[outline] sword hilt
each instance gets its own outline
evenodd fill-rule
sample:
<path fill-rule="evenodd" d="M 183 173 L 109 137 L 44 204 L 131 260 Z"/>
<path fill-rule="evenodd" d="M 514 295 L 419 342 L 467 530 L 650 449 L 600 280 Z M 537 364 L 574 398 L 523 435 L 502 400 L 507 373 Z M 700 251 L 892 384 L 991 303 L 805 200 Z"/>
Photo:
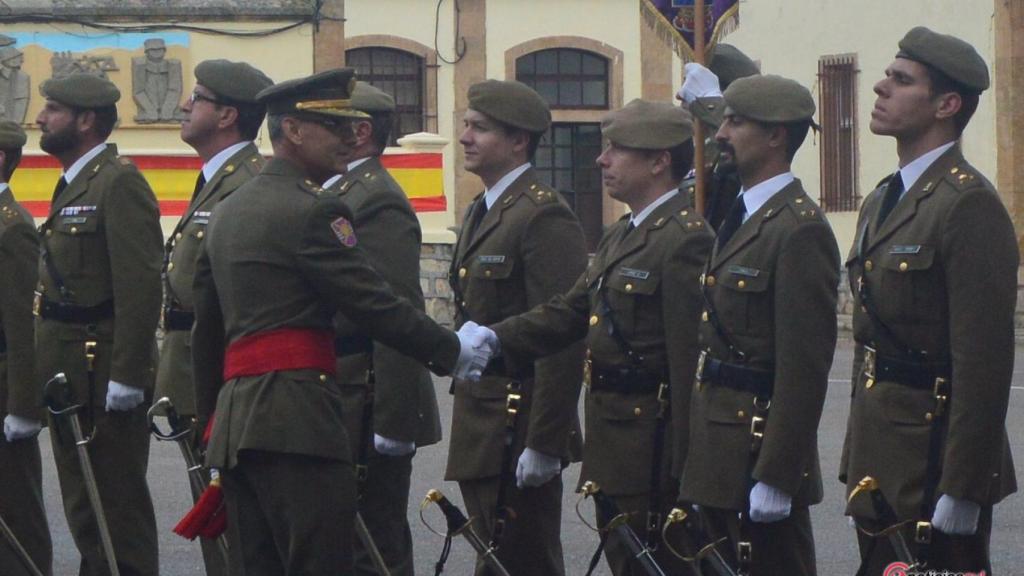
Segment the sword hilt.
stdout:
<path fill-rule="evenodd" d="M 161 397 L 151 406 L 147 412 L 147 416 L 151 432 L 156 439 L 163 441 L 177 441 L 192 434 L 192 425 L 178 414 L 171 400 L 167 397 Z M 165 432 L 156 424 L 155 418 L 162 415 L 166 418 L 171 432 Z"/>
<path fill-rule="evenodd" d="M 81 404 L 77 403 L 73 390 L 63 372 L 53 376 L 44 386 L 44 402 L 50 413 L 56 416 L 77 412 L 81 408 Z"/>

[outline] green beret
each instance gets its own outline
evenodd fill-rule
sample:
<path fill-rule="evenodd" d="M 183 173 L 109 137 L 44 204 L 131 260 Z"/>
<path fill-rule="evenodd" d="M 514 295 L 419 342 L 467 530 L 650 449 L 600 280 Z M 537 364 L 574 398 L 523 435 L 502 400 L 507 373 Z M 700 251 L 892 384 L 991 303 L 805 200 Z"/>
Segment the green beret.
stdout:
<path fill-rule="evenodd" d="M 249 64 L 244 62 L 234 62 L 223 59 L 201 61 L 194 70 L 197 83 L 209 89 L 219 97 L 239 103 L 255 103 L 257 94 L 261 91 L 273 85 L 273 81 L 262 72 Z"/>
<path fill-rule="evenodd" d="M 913 60 L 929 66 L 944 74 L 970 91 L 980 94 L 990 86 L 989 71 L 984 60 L 970 44 L 954 36 L 936 33 L 925 27 L 912 28 L 900 41 L 897 57 Z"/>
<path fill-rule="evenodd" d="M 683 108 L 664 102 L 654 102 L 635 98 L 623 108 L 608 113 L 603 119 L 601 125 L 602 134 L 612 142 L 625 147 L 649 150 L 663 150 L 675 147 L 693 136 L 693 123 L 691 114 Z"/>
<path fill-rule="evenodd" d="M 773 123 L 786 123 L 807 120 L 813 121 L 815 105 L 812 95 L 805 87 L 793 80 L 774 75 L 757 75 L 738 79 L 726 89 L 723 95 L 726 104 L 733 112 L 744 117 L 762 122 Z"/>
<path fill-rule="evenodd" d="M 366 82 L 361 81 L 357 81 L 351 97 L 352 103 L 352 107 L 360 111 L 368 113 L 391 112 L 395 111 L 395 101 L 390 95 Z"/>
<path fill-rule="evenodd" d="M 5 150 L 10 150 L 20 148 L 26 143 L 26 134 L 22 127 L 17 123 L 9 120 L 0 120 L 0 149 Z"/>
<path fill-rule="evenodd" d="M 731 83 L 740 78 L 761 74 L 755 62 L 734 46 L 727 44 L 716 44 L 710 53 L 708 67 L 718 78 L 722 90 L 726 89 Z"/>
<path fill-rule="evenodd" d="M 482 113 L 504 124 L 533 133 L 542 133 L 547 131 L 551 121 L 550 109 L 546 101 L 533 89 L 522 83 L 515 81 L 488 80 L 470 86 L 468 93 L 468 108 Z"/>
<path fill-rule="evenodd" d="M 115 104 L 120 98 L 120 90 L 109 80 L 92 74 L 77 73 L 58 78 L 52 78 L 44 82 L 40 90 L 45 97 L 58 102 L 64 105 L 79 108 L 100 108 Z"/>
<path fill-rule="evenodd" d="M 353 108 L 351 104 L 351 94 L 356 84 L 354 68 L 337 68 L 305 77 L 282 82 L 264 89 L 257 94 L 256 101 L 267 105 L 268 114 L 292 114 L 299 113 L 338 117 L 349 117 L 366 118 L 368 115 Z"/>

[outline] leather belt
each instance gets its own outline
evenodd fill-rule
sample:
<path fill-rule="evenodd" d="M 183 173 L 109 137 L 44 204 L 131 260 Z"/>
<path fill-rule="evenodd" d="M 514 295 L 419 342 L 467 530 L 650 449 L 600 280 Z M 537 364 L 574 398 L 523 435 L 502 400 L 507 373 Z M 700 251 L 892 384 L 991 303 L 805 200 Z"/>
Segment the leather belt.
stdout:
<path fill-rule="evenodd" d="M 667 381 L 665 377 L 635 367 L 603 368 L 595 365 L 591 367 L 590 380 L 590 391 L 607 391 L 625 394 L 640 394 L 657 393 L 661 384 Z"/>
<path fill-rule="evenodd" d="M 335 337 L 333 346 L 335 355 L 340 358 L 346 356 L 358 354 L 368 354 L 373 352 L 373 340 L 364 335 L 357 334 L 349 336 L 339 336 Z"/>
<path fill-rule="evenodd" d="M 912 388 L 933 391 L 937 379 L 942 378 L 949 379 L 952 371 L 951 363 L 943 361 L 923 361 L 897 357 L 878 353 L 874 347 L 865 345 L 864 372 L 867 377 L 876 381 L 890 381 Z"/>
<path fill-rule="evenodd" d="M 702 351 L 698 361 L 697 376 L 699 381 L 725 386 L 743 392 L 748 392 L 761 399 L 770 399 L 773 393 L 774 385 L 774 371 L 750 368 L 745 366 L 725 362 L 709 357 L 707 351 Z"/>
<path fill-rule="evenodd" d="M 92 324 L 114 316 L 114 303 L 112 299 L 94 306 L 82 306 L 53 301 L 46 298 L 40 293 L 36 292 L 33 304 L 33 314 L 41 318 L 67 323 L 80 324 Z"/>
<path fill-rule="evenodd" d="M 1 330 L 0 333 L 0 354 L 6 353 L 7 351 L 7 344 L 5 335 Z"/>
<path fill-rule="evenodd" d="M 161 321 L 161 325 L 165 331 L 190 331 L 195 321 L 195 315 L 191 312 L 166 306 L 162 308 Z"/>
<path fill-rule="evenodd" d="M 491 360 L 486 368 L 483 372 L 483 376 L 494 376 L 520 380 L 532 379 L 534 375 L 533 364 L 531 361 L 514 372 L 506 365 L 504 357 L 499 357 Z"/>
<path fill-rule="evenodd" d="M 243 336 L 230 344 L 225 353 L 224 360 L 223 377 L 225 381 L 244 376 L 255 376 L 277 371 L 290 370 L 314 369 L 334 375 L 336 370 L 332 331 L 304 328 L 283 328 Z"/>

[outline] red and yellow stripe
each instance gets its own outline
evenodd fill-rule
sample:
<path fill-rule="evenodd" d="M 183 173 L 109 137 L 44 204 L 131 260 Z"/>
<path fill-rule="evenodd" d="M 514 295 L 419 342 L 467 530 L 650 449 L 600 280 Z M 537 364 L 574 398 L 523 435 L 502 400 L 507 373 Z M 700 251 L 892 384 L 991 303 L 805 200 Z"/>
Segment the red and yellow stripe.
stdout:
<path fill-rule="evenodd" d="M 150 155 L 127 155 L 142 172 L 157 196 L 162 216 L 181 216 L 186 209 L 202 162 L 197 156 L 187 155 L 164 156 Z M 445 211 L 447 206 L 443 185 L 443 161 L 440 153 L 386 154 L 381 161 L 406 192 L 416 212 Z M 18 199 L 34 217 L 45 217 L 48 213 L 53 190 L 62 170 L 56 159 L 47 155 L 25 155 L 10 184 Z"/>

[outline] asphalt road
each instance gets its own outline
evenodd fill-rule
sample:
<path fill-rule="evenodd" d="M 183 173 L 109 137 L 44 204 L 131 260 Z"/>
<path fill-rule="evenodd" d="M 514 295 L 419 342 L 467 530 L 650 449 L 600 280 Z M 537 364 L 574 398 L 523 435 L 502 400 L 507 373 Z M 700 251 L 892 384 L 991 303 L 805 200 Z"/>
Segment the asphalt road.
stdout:
<path fill-rule="evenodd" d="M 853 345 L 847 340 L 841 340 L 837 350 L 819 436 L 819 448 L 825 477 L 825 501 L 813 509 L 819 575 L 852 575 L 858 567 L 854 534 L 843 516 L 843 486 L 834 480 L 846 425 L 849 397 L 849 378 Z M 173 534 L 171 528 L 190 506 L 183 461 L 175 444 L 152 442 L 149 478 L 155 502 L 160 539 L 161 571 L 165 576 L 200 575 L 204 573 L 198 546 Z M 427 530 L 420 521 L 418 502 L 430 488 L 439 488 L 461 506 L 457 485 L 442 481 L 447 447 L 446 442 L 422 449 L 415 459 L 409 517 L 414 536 L 417 573 L 431 574 L 443 541 Z M 1024 503 L 1019 496 L 1013 496 L 995 508 L 992 543 L 993 566 L 996 574 L 1011 574 L 1024 572 Z M 69 534 L 61 506 L 55 470 L 45 430 L 41 438 L 44 467 L 44 488 L 50 525 L 54 540 L 54 575 L 76 574 L 79 558 Z M 583 575 L 598 538 L 575 514 L 577 495 L 567 490 L 563 506 L 563 545 L 568 576 Z M 1016 367 L 1007 423 L 1014 452 L 1018 479 L 1024 477 L 1024 348 L 1018 346 Z M 460 539 L 454 543 L 445 573 L 456 575 L 472 574 L 474 558 L 469 544 Z M 451 406 L 447 379 L 436 379 L 443 421 L 450 422 Z M 425 515 L 432 525 L 441 530 L 444 522 L 436 508 L 429 508 Z M 574 486 L 580 472 L 576 464 L 565 471 L 565 486 Z M 593 511 L 588 501 L 580 508 L 589 521 Z M 603 564 L 597 574 L 609 574 Z"/>

